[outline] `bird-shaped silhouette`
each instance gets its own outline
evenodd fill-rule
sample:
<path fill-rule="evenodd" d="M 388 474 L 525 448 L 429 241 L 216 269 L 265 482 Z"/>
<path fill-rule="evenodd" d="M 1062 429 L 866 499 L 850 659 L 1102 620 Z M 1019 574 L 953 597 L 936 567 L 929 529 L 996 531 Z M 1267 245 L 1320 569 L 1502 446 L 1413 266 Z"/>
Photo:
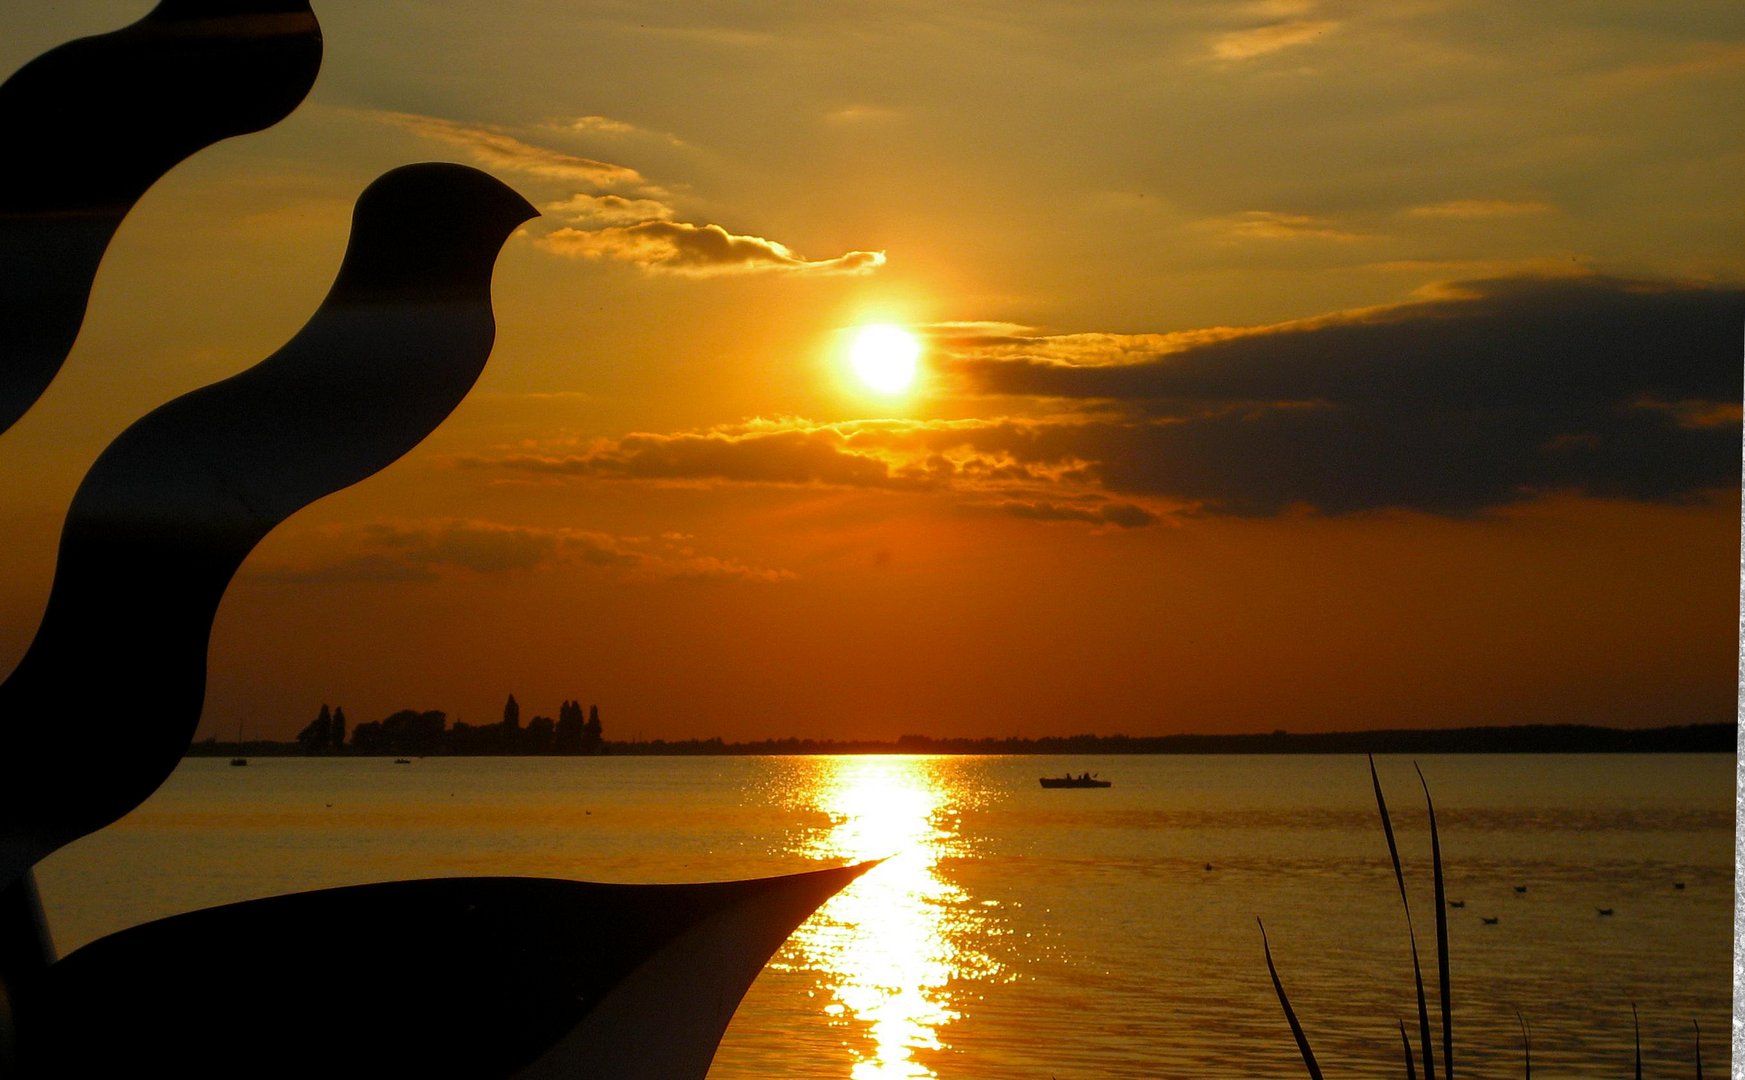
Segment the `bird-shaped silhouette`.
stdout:
<path fill-rule="evenodd" d="M 227 1079 L 236 1076 L 542 1078 L 607 1077 L 617 1080 L 703 1080 L 723 1031 L 745 991 L 779 944 L 818 906 L 874 864 L 870 863 L 760 880 L 684 885 L 613 885 L 530 878 L 456 878 L 345 887 L 234 904 L 169 918 L 119 932 L 82 948 L 16 987 L 19 1075 L 30 1078 L 128 1075 L 143 1061 L 173 1062 L 177 1077 Z M 263 1024 L 278 1030 L 288 1023 L 296 1030 L 262 1050 Z"/>
<path fill-rule="evenodd" d="M 109 936 L 55 962 L 28 869 L 56 847 L 116 819 L 148 796 L 176 764 L 200 715 L 211 621 L 231 577 L 258 541 L 292 512 L 397 460 L 441 422 L 473 385 L 494 341 L 490 283 L 497 251 L 533 208 L 493 178 L 458 165 L 425 165 L 391 171 L 360 196 L 346 258 L 323 306 L 288 344 L 253 369 L 160 407 L 117 438 L 89 471 L 68 512 L 47 612 L 26 656 L 0 687 L 0 1075 L 36 1078 L 124 1075 L 151 1063 L 181 1076 L 608 1076 L 625 1080 L 702 1080 L 739 997 L 793 927 L 871 864 L 761 880 L 685 886 L 616 886 L 534 879 L 467 878 L 371 885 L 285 896 L 180 915 Z M 0 86 L 0 132 L 11 161 L 0 186 L 0 433 L 12 426 L 52 380 L 76 338 L 98 263 L 123 216 L 160 175 L 205 144 L 274 124 L 303 100 L 321 63 L 321 35 L 306 0 L 165 0 L 133 27 L 48 52 Z M 64 695 L 98 673 L 139 707 L 66 722 Z M 368 1016 L 366 1033 L 335 1023 L 302 1024 L 262 1058 L 258 1024 L 312 1016 Z"/>
<path fill-rule="evenodd" d="M 56 847 L 115 820 L 146 798 L 173 769 L 191 739 L 203 702 L 208 638 L 217 606 L 236 568 L 267 532 L 297 510 L 396 461 L 438 425 L 471 389 L 491 350 L 495 327 L 489 289 L 496 255 L 509 234 L 538 212 L 502 182 L 464 165 L 426 163 L 394 169 L 369 186 L 357 201 L 349 246 L 330 292 L 307 324 L 281 349 L 251 369 L 165 404 L 124 431 L 93 464 L 68 509 L 46 613 L 30 648 L 0 690 L 0 888 Z M 64 705 L 69 688 L 88 683 L 95 671 L 138 705 L 70 718 Z"/>
<path fill-rule="evenodd" d="M 13 425 L 50 383 L 76 339 L 98 264 L 113 234 L 130 208 L 158 178 L 189 155 L 223 138 L 264 129 L 289 115 L 312 87 L 323 56 L 320 28 L 306 0 L 164 0 L 140 21 L 114 32 L 70 42 L 31 61 L 0 86 L 0 130 L 9 162 L 0 173 L 0 359 L 0 432 Z"/>
<path fill-rule="evenodd" d="M 495 339 L 490 287 L 497 251 L 534 208 L 501 183 L 467 166 L 424 163 L 388 172 L 358 198 L 349 247 L 327 299 L 293 340 L 253 368 L 164 405 L 124 431 L 91 467 L 68 512 L 47 611 L 29 651 L 0 689 L 0 1001 L 0 1071 L 26 1078 L 122 1075 L 154 1060 L 189 1078 L 238 1076 L 612 1077 L 627 1080 L 702 1080 L 737 1002 L 770 955 L 803 919 L 872 864 L 767 879 L 682 886 L 596 884 L 538 879 L 461 878 L 379 884 L 283 896 L 180 915 L 108 936 L 56 962 L 47 943 L 28 868 L 58 846 L 116 819 L 151 793 L 180 759 L 200 714 L 211 620 L 234 571 L 265 534 L 294 511 L 395 461 L 435 428 L 474 385 Z M 143 706 L 63 722 L 62 696 L 94 671 Z M 340 1024 L 310 1024 L 260 1058 L 259 1021 L 309 1015 L 369 1016 L 367 1036 Z M 199 1018 L 202 1036 L 189 1038 L 188 1019 Z"/>
<path fill-rule="evenodd" d="M 1612 916 L 1614 913 L 1614 909 L 1610 908 L 1596 908 L 1596 911 L 1599 916 L 1606 917 Z"/>
<path fill-rule="evenodd" d="M 1528 890 L 1528 886 L 1524 885 L 1518 885 L 1513 887 L 1513 891 L 1517 894 L 1525 894 Z"/>
<path fill-rule="evenodd" d="M 1489 917 L 1481 916 L 1481 922 L 1485 925 L 1495 925 L 1499 923 L 1500 917 Z"/>
<path fill-rule="evenodd" d="M 1447 906 L 1452 909 L 1463 909 L 1466 905 L 1464 900 L 1447 900 Z"/>

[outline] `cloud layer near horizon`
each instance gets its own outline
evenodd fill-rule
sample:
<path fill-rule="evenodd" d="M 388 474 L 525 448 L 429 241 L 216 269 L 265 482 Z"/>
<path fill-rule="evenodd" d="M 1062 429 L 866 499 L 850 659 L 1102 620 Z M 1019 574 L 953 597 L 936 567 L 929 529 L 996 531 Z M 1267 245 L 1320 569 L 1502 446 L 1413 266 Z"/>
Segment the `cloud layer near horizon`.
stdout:
<path fill-rule="evenodd" d="M 933 346 L 963 391 L 1000 400 L 1009 415 L 957 421 L 881 420 L 826 424 L 789 419 L 671 434 L 637 433 L 576 448 L 469 459 L 467 465 L 604 480 L 807 485 L 940 493 L 963 505 L 1035 519 L 1136 527 L 1182 512 L 1264 517 L 1303 509 L 1330 515 L 1391 509 L 1463 517 L 1556 492 L 1647 501 L 1681 501 L 1737 486 L 1741 389 L 1739 333 L 1745 318 L 1745 291 L 1688 285 L 1579 277 L 1494 279 L 1448 286 L 1407 303 L 1264 327 L 1213 328 L 1183 333 L 1037 335 L 1003 324 L 954 324 L 933 329 Z"/>
<path fill-rule="evenodd" d="M 297 564 L 255 566 L 246 572 L 246 580 L 266 584 L 400 584 L 438 581 L 445 572 L 459 571 L 479 575 L 524 573 L 564 566 L 593 568 L 632 581 L 676 580 L 775 583 L 794 579 L 791 571 L 751 567 L 737 561 L 697 552 L 689 536 L 626 537 L 579 529 L 539 528 L 484 521 L 445 520 L 428 522 L 371 522 L 327 529 L 310 539 L 313 553 Z"/>

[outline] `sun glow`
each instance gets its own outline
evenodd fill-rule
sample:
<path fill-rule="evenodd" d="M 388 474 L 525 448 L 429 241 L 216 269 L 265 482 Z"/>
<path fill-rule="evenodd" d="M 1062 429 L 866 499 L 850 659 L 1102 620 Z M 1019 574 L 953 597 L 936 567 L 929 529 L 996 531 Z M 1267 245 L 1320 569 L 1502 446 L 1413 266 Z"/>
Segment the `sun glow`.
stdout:
<path fill-rule="evenodd" d="M 855 331 L 849 350 L 850 361 L 857 375 L 867 387 L 884 394 L 897 394 L 909 389 L 917 376 L 921 345 L 913 333 L 892 324 L 869 324 Z"/>

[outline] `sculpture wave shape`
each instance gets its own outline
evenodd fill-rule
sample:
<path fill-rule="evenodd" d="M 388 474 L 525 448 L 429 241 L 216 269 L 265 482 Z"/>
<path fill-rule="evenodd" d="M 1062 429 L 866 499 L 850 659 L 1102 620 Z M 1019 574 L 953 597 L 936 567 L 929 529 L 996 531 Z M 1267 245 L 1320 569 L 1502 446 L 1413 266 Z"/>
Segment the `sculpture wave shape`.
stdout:
<path fill-rule="evenodd" d="M 532 878 L 452 878 L 347 887 L 226 905 L 127 929 L 80 949 L 17 987 L 18 1077 L 124 1076 L 144 1061 L 164 1062 L 180 1078 L 299 1077 L 610 1078 L 614 1080 L 701 1080 L 741 996 L 776 949 L 813 910 L 872 864 L 756 880 L 674 885 L 615 885 Z M 99 1016 L 103 1036 L 90 1037 Z"/>
<path fill-rule="evenodd" d="M 612 1077 L 616 1080 L 702 1080 L 733 1010 L 764 963 L 803 919 L 872 864 L 755 880 L 687 885 L 612 885 L 530 878 L 456 878 L 364 885 L 276 897 L 188 913 L 121 931 L 56 961 L 29 870 L 58 847 L 118 819 L 149 796 L 179 763 L 202 711 L 211 625 L 229 580 L 265 534 L 296 511 L 393 463 L 430 433 L 473 387 L 495 341 L 490 279 L 503 242 L 537 211 L 503 183 L 461 164 L 423 163 L 389 171 L 359 196 L 348 249 L 328 296 L 296 336 L 255 367 L 161 406 L 123 432 L 94 463 L 71 502 L 44 619 L 23 659 L 0 687 L 0 1075 L 36 1078 L 120 1075 L 150 1064 L 180 1076 Z M 0 432 L 28 410 L 53 378 L 76 339 L 98 263 L 121 220 L 146 188 L 181 159 L 218 139 L 272 125 L 303 100 L 320 65 L 321 33 L 305 0 L 165 0 L 138 24 L 45 53 L 0 87 L 0 131 L 24 166 L 0 177 Z M 64 694 L 98 673 L 141 705 L 136 711 L 67 719 Z"/>
<path fill-rule="evenodd" d="M 0 886 L 57 847 L 115 820 L 149 796 L 172 771 L 190 741 L 202 707 L 210 629 L 225 588 L 245 557 L 274 526 L 316 499 L 354 483 L 397 460 L 433 430 L 471 390 L 495 338 L 490 285 L 495 256 L 513 230 L 537 211 L 503 183 L 471 167 L 427 162 L 390 171 L 367 188 L 357 201 L 349 246 L 330 292 L 306 325 L 272 356 L 230 379 L 196 390 L 158 408 L 123 432 L 95 462 L 71 501 L 60 543 L 55 576 L 40 629 L 0 692 Z M 66 691 L 95 669 L 141 704 L 139 709 L 72 718 L 60 706 Z"/>
<path fill-rule="evenodd" d="M 146 190 L 180 161 L 221 139 L 265 129 L 292 113 L 314 84 L 324 49 L 319 25 L 306 0 L 164 0 L 144 18 L 115 32 L 70 42 L 36 58 L 0 85 L 0 132 L 6 141 L 8 165 L 0 171 L 0 356 L 0 433 L 22 416 L 52 381 L 76 340 L 99 263 L 121 221 Z"/>

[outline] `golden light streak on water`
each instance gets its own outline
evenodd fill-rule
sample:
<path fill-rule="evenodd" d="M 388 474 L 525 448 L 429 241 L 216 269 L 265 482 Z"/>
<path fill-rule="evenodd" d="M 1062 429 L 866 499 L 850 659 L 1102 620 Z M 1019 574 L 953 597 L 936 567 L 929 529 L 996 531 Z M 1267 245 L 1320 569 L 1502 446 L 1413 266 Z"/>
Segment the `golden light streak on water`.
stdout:
<path fill-rule="evenodd" d="M 827 861 L 886 860 L 832 900 L 798 932 L 794 941 L 803 965 L 823 973 L 819 992 L 830 995 L 823 1011 L 863 1031 L 870 1046 L 860 1050 L 851 1072 L 852 1080 L 931 1080 L 937 1074 L 917 1057 L 918 1052 L 946 1049 L 942 1031 L 961 1015 L 951 1001 L 952 980 L 986 976 L 990 961 L 957 943 L 966 937 L 955 913 L 973 909 L 966 895 L 938 873 L 940 860 L 951 850 L 954 797 L 925 758 L 863 756 L 819 759 L 813 805 L 829 817 L 830 828 L 812 840 L 808 854 Z"/>

